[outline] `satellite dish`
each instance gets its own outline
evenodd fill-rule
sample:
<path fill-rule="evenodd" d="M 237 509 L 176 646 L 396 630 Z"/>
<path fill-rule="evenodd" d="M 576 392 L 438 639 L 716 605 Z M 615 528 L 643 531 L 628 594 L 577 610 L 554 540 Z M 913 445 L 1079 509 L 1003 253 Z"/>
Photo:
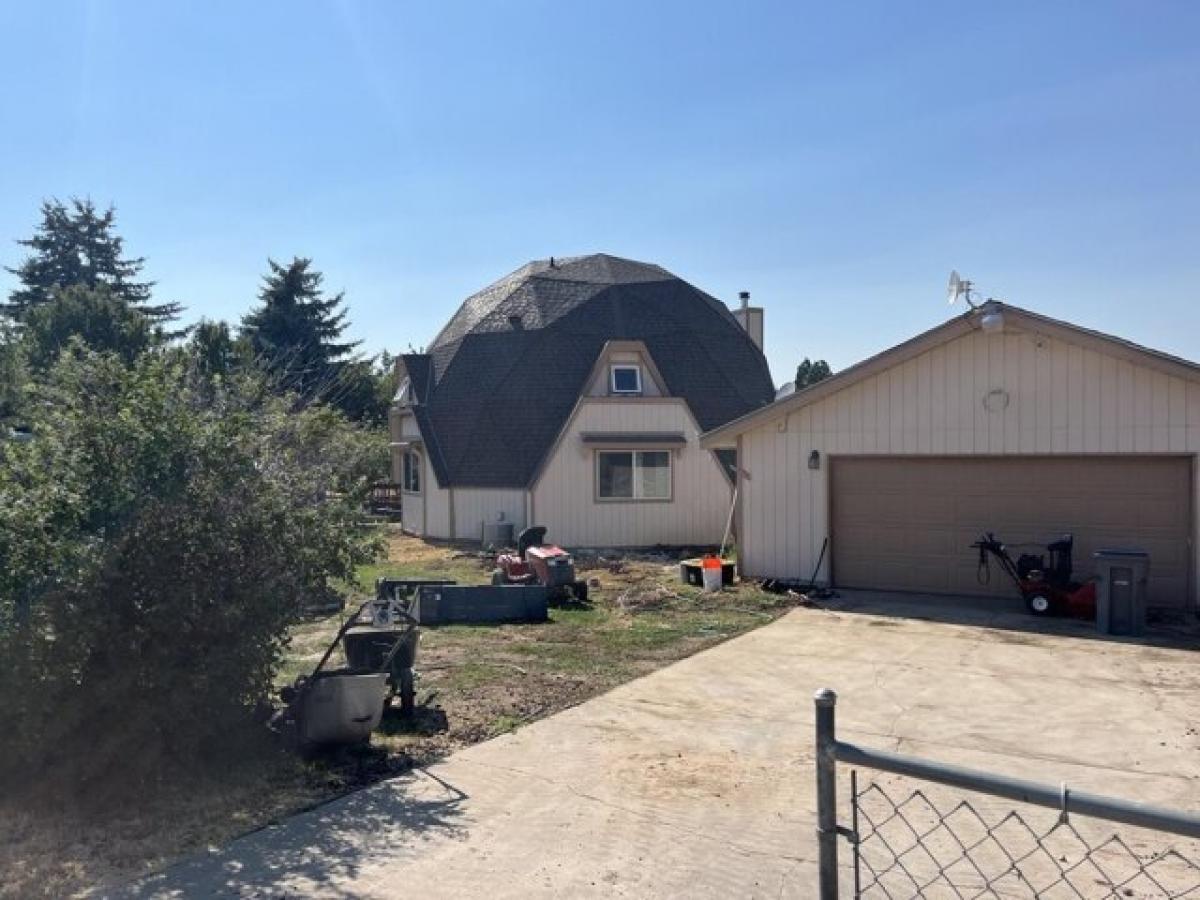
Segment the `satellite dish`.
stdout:
<path fill-rule="evenodd" d="M 968 306 L 974 309 L 975 305 L 971 300 L 971 295 L 973 288 L 973 284 L 971 281 L 961 278 L 957 272 L 952 270 L 950 274 L 947 286 L 947 297 L 949 305 L 954 305 L 960 296 L 964 298 Z"/>
<path fill-rule="evenodd" d="M 957 271 L 952 270 L 949 277 L 947 288 L 947 297 L 949 306 L 954 304 L 962 292 L 963 283 Z"/>

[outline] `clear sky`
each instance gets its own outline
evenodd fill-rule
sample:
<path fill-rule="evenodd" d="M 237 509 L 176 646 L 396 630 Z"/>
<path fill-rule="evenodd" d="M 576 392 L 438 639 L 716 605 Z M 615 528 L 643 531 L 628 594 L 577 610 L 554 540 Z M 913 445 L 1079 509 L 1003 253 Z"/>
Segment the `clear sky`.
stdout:
<path fill-rule="evenodd" d="M 537 2 L 63 2 L 2 0 L 0 9 L 0 239 L 29 235 L 42 197 L 82 195 L 116 206 L 129 251 L 145 256 L 161 297 L 184 301 L 191 317 L 238 318 L 253 302 L 266 259 L 308 255 L 350 302 L 353 334 L 370 350 L 426 344 L 466 295 L 531 259 L 602 251 L 658 263 L 729 303 L 744 288 L 766 309 L 767 351 L 777 382 L 788 380 L 800 356 L 824 356 L 839 369 L 947 318 L 943 284 L 954 266 L 989 295 L 1192 358 L 1200 353 L 1200 2 L 973 3 Z M 0 242 L 0 263 L 16 264 L 20 248 Z"/>

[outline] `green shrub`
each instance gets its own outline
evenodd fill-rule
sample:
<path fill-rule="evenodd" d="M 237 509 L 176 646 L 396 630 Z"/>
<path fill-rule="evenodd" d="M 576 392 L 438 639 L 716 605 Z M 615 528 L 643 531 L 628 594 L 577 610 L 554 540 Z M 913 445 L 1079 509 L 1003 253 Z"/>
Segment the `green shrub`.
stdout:
<path fill-rule="evenodd" d="M 9 774 L 52 773 L 66 786 L 127 785 L 130 772 L 150 781 L 183 764 L 225 763 L 254 725 L 284 646 L 286 630 L 308 597 L 326 594 L 332 582 L 353 580 L 356 567 L 374 557 L 378 549 L 357 524 L 359 502 L 387 446 L 321 407 L 297 412 L 249 377 L 213 384 L 183 351 L 145 353 L 131 365 L 75 347 L 61 357 L 31 397 L 33 439 L 25 443 L 0 441 L 0 716 L 0 760 Z"/>

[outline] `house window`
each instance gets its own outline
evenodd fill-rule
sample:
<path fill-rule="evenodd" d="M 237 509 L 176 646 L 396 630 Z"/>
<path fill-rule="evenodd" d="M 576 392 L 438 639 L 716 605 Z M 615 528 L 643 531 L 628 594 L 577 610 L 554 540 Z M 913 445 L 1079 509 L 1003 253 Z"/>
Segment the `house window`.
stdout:
<path fill-rule="evenodd" d="M 611 391 L 615 394 L 640 394 L 642 390 L 640 368 L 635 365 L 613 365 L 611 369 Z"/>
<path fill-rule="evenodd" d="M 597 467 L 597 496 L 599 500 L 672 500 L 671 452 L 663 450 L 650 451 L 600 451 L 596 453 Z"/>
<path fill-rule="evenodd" d="M 420 482 L 421 460 L 420 456 L 415 450 L 407 449 L 403 452 L 402 461 L 402 490 L 407 493 L 419 494 L 421 487 Z"/>

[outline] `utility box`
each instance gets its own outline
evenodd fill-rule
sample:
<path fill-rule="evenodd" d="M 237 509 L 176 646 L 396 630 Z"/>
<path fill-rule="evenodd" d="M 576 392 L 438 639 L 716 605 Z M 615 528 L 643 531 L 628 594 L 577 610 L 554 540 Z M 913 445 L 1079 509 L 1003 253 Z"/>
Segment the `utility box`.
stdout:
<path fill-rule="evenodd" d="M 514 546 L 514 525 L 512 521 L 501 520 L 497 521 L 485 521 L 481 524 L 481 543 L 482 547 L 506 548 Z"/>
<path fill-rule="evenodd" d="M 1096 619 L 1098 631 L 1105 634 L 1139 636 L 1144 635 L 1146 616 L 1146 593 L 1150 559 L 1145 551 L 1134 549 L 1100 549 L 1093 554 L 1098 579 L 1096 597 Z"/>

